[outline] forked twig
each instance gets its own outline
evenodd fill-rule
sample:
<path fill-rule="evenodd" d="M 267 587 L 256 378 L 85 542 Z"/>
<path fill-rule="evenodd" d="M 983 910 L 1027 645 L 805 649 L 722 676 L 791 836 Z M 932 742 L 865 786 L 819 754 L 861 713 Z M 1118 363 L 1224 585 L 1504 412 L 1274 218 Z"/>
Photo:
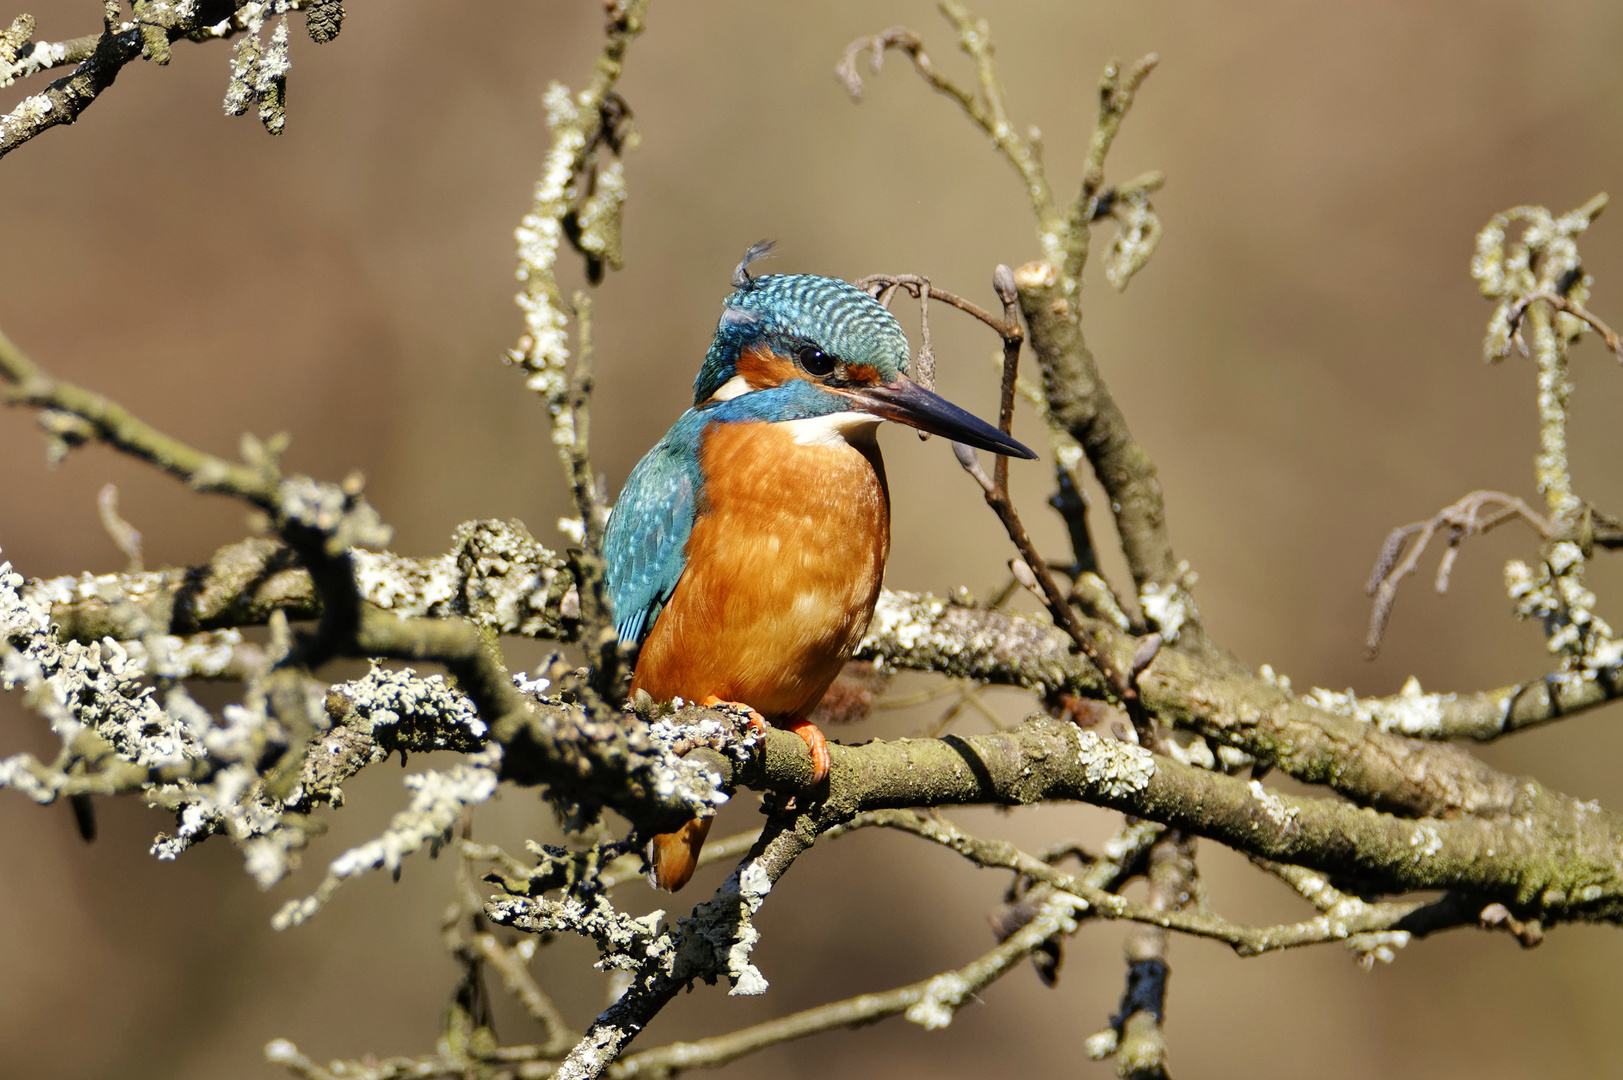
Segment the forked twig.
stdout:
<path fill-rule="evenodd" d="M 1506 315 L 1510 327 L 1509 338 L 1518 342 L 1525 355 L 1527 349 L 1520 337 L 1520 325 L 1529 307 L 1536 301 L 1544 301 L 1558 311 L 1569 315 L 1586 323 L 1601 337 L 1608 348 L 1619 361 L 1623 363 L 1623 338 L 1607 324 L 1577 301 L 1550 291 L 1535 291 L 1525 296 L 1510 308 Z"/>
<path fill-rule="evenodd" d="M 1070 603 L 1024 527 L 1007 489 L 1007 457 L 999 457 L 992 476 L 986 475 L 972 449 L 956 442 L 953 449 L 960 465 L 975 479 L 1021 556 L 1010 564 L 1016 578 L 1044 603 L 1056 625 L 1065 630 L 1077 648 L 1097 668 L 1128 715 L 1143 745 L 1154 745 L 1153 722 L 1145 710 L 1137 689 L 1137 678 L 1153 661 L 1163 640 L 1154 633 L 1143 638 L 1128 671 L 1124 671 L 1099 646 Z M 982 318 L 998 332 L 1003 342 L 1003 371 L 1000 400 L 1000 429 L 1007 435 L 1011 432 L 1014 400 L 1018 385 L 1018 360 L 1024 336 L 1018 317 L 1018 299 L 1013 272 L 1003 264 L 994 271 L 994 286 L 1005 311 L 1001 321 Z"/>
<path fill-rule="evenodd" d="M 1483 534 L 1510 520 L 1521 519 L 1546 540 L 1553 535 L 1554 526 L 1534 511 L 1521 499 L 1502 492 L 1479 490 L 1467 495 L 1429 519 L 1396 528 L 1386 538 L 1366 589 L 1374 601 L 1366 643 L 1366 653 L 1371 659 L 1376 655 L 1401 581 L 1416 571 L 1420 558 L 1439 531 L 1447 529 L 1447 547 L 1440 561 L 1434 586 L 1439 593 L 1446 592 L 1451 572 L 1461 544 L 1467 538 Z"/>

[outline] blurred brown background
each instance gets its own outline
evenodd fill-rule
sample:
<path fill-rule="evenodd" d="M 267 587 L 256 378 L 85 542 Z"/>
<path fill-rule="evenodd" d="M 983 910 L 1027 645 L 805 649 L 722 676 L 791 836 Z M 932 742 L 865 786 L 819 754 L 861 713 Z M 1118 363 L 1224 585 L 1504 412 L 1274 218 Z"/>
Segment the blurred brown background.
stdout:
<path fill-rule="evenodd" d="M 1161 53 L 1110 164 L 1116 180 L 1161 167 L 1165 243 L 1124 296 L 1093 272 L 1085 303 L 1089 337 L 1136 433 L 1160 464 L 1176 548 L 1201 573 L 1196 595 L 1219 642 L 1306 685 L 1391 693 L 1411 671 L 1431 690 L 1499 686 L 1545 669 L 1539 634 L 1509 617 L 1499 571 L 1534 545 L 1509 528 L 1465 551 L 1448 597 L 1406 586 L 1381 660 L 1361 660 L 1365 575 L 1384 532 L 1482 486 L 1531 495 L 1532 373 L 1524 361 L 1488 369 L 1478 358 L 1487 308 L 1466 273 L 1473 235 L 1493 212 L 1523 202 L 1565 211 L 1623 177 L 1623 8 L 1606 3 L 983 3 L 1017 120 L 1042 127 L 1055 188 L 1073 192 L 1104 61 Z M 438 553 L 465 518 L 520 517 L 547 542 L 567 503 L 539 404 L 498 358 L 518 334 L 512 236 L 546 148 L 540 94 L 553 77 L 579 88 L 600 40 L 597 3 L 353 4 L 342 38 L 320 49 L 295 35 L 287 133 L 272 140 L 253 119 L 221 116 L 227 48 L 180 44 L 168 69 L 135 63 L 73 129 L 55 130 L 0 163 L 0 326 L 42 363 L 210 450 L 232 453 L 239 431 L 293 433 L 288 466 L 334 479 L 359 466 L 404 552 Z M 612 488 L 681 409 L 739 252 L 763 235 L 781 241 L 774 269 L 846 275 L 912 270 L 987 301 L 991 268 L 1036 254 L 1030 218 L 1012 170 L 895 55 L 854 107 L 831 75 L 846 42 L 901 21 L 922 32 L 939 65 L 967 78 L 950 32 L 925 2 L 655 4 L 621 86 L 645 137 L 628 164 L 627 269 L 597 291 L 600 382 L 592 434 Z M 273 934 L 270 913 L 314 884 L 325 861 L 377 830 L 405 799 L 394 769 L 377 768 L 347 787 L 350 801 L 296 880 L 260 895 L 223 840 L 164 865 L 144 853 L 165 819 L 130 800 L 101 805 L 102 839 L 81 844 L 66 811 L 0 793 L 0 1076 L 272 1077 L 259 1048 L 284 1035 L 316 1057 L 428 1051 L 456 973 L 436 938 L 451 867 L 421 858 L 347 889 L 305 929 Z M 1367 975 L 1333 947 L 1243 961 L 1214 945 L 1178 941 L 1167 1023 L 1179 1076 L 1623 1076 L 1618 930 L 1564 926 L 1535 952 L 1471 931 L 1418 943 Z M 965 962 L 991 944 L 984 917 L 1005 881 L 900 837 L 862 834 L 813 852 L 761 914 L 766 998 L 734 1000 L 709 987 L 681 999 L 637 1045 L 714 1032 Z M 898 1021 L 784 1047 L 731 1067 L 733 1076 L 1110 1075 L 1080 1054 L 1121 993 L 1120 928 L 1093 924 L 1072 942 L 1057 991 L 1021 968 L 938 1034 Z M 243 513 L 95 448 L 48 472 L 30 416 L 0 415 L 0 546 L 27 575 L 116 569 L 122 561 L 96 524 L 95 491 L 114 480 L 154 565 L 191 563 L 244 533 Z M 892 587 L 986 591 L 1000 579 L 1005 541 L 942 445 L 887 434 L 897 512 Z M 1623 808 L 1616 710 L 1605 710 L 1484 749 L 1493 763 Z M 1575 478 L 1583 495 L 1615 513 L 1623 506 L 1616 428 L 1623 374 L 1593 340 L 1576 354 Z M 1214 905 L 1237 918 L 1289 918 L 1301 906 L 1232 855 L 1206 844 L 1203 865 Z M 992 411 L 991 340 L 946 321 L 938 343 L 945 392 L 982 414 Z M 1030 810 L 960 814 L 966 825 L 1028 842 L 1107 830 L 1103 814 Z M 588 949 L 566 942 L 536 966 L 578 1024 L 602 1005 Z M 1602 317 L 1623 319 L 1623 223 L 1604 218 L 1583 245 Z M 509 790 L 481 816 L 481 835 L 515 845 L 549 826 L 533 794 Z M 98 5 L 57 0 L 30 6 L 49 41 L 95 30 Z M 52 750 L 37 718 L 0 698 L 0 753 Z M 1018 494 L 1043 544 L 1061 550 L 1041 469 L 1018 469 Z M 1604 613 L 1623 626 L 1623 578 L 1603 555 L 1592 574 Z M 845 737 L 902 734 L 924 718 L 890 713 Z M 498 1027 L 507 1042 L 533 1033 L 509 1008 Z M 3 90 L 3 109 L 38 87 Z"/>

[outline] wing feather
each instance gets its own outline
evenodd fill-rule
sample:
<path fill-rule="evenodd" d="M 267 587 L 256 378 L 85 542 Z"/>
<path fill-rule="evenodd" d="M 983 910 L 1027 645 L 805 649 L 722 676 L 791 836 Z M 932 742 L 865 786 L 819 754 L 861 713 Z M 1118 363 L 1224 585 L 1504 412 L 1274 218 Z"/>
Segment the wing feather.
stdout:
<path fill-rule="evenodd" d="M 697 461 L 679 439 L 680 423 L 634 467 L 614 507 L 605 531 L 604 548 L 610 597 L 620 640 L 627 644 L 640 643 L 675 588 L 686 565 L 686 547 L 695 519 L 696 494 L 700 481 Z"/>

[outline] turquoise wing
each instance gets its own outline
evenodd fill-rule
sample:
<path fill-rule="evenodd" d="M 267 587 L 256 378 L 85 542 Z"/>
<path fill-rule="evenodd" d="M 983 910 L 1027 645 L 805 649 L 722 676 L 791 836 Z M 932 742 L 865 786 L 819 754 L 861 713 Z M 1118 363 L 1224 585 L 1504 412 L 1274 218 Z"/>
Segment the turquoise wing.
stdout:
<path fill-rule="evenodd" d="M 640 643 L 675 588 L 686 565 L 686 547 L 695 519 L 696 496 L 701 480 L 697 459 L 681 420 L 633 469 L 612 511 L 603 540 L 609 590 L 619 639 L 626 644 Z"/>

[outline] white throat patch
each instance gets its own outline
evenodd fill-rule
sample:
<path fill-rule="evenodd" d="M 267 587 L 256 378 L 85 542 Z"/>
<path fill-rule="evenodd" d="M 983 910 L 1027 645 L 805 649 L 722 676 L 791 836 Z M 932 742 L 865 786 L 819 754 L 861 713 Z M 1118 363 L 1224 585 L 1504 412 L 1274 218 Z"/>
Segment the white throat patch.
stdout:
<path fill-rule="evenodd" d="M 868 413 L 856 411 L 842 411 L 826 415 L 778 423 L 789 432 L 796 443 L 802 445 L 835 447 L 847 445 L 852 442 L 871 442 L 881 418 Z M 731 400 L 756 390 L 741 376 L 735 375 L 715 390 L 706 404 Z"/>
<path fill-rule="evenodd" d="M 779 422 L 782 427 L 789 431 L 797 444 L 836 447 L 846 445 L 854 441 L 871 441 L 881 419 L 870 413 L 854 411 L 843 411 L 822 416 Z"/>
<path fill-rule="evenodd" d="M 708 400 L 710 402 L 720 402 L 730 400 L 749 392 L 753 389 L 742 376 L 735 375 L 715 390 Z"/>

